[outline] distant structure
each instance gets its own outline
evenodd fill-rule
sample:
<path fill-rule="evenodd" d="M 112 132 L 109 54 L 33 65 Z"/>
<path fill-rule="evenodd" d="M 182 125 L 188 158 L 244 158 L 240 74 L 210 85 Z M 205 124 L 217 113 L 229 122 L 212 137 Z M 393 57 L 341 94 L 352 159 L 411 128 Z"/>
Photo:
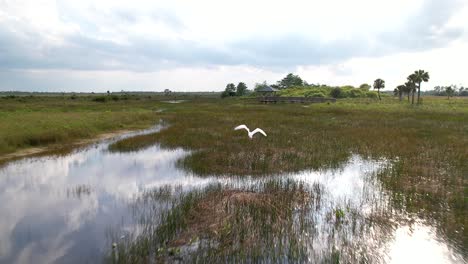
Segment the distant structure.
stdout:
<path fill-rule="evenodd" d="M 256 91 L 257 92 L 261 94 L 263 95 L 261 96 L 272 96 L 276 95 L 277 89 L 273 88 L 270 86 L 265 86 L 261 88 Z"/>

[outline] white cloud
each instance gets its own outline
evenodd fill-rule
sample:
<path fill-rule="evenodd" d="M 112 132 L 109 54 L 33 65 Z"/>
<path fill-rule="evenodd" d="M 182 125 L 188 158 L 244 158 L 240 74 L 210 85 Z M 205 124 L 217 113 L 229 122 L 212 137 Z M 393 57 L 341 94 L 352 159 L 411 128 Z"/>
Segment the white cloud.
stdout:
<path fill-rule="evenodd" d="M 430 71 L 432 82 L 467 82 L 462 75 L 452 74 L 458 70 L 446 66 L 456 64 L 466 47 L 468 4 L 460 0 L 439 1 L 435 0 L 367 0 L 345 1 L 341 0 L 321 1 L 209 1 L 178 1 L 68 0 L 2 0 L 0 6 L 0 90 L 39 90 L 46 91 L 79 90 L 93 91 L 114 90 L 222 90 L 227 82 L 243 81 L 251 84 L 265 80 L 273 82 L 288 72 L 297 72 L 311 83 L 358 84 L 379 77 L 388 79 L 387 84 L 397 83 L 409 73 L 420 68 Z"/>
<path fill-rule="evenodd" d="M 424 69 L 430 73 L 430 82 L 422 84 L 423 90 L 432 88 L 437 85 L 449 85 L 451 84 L 464 85 L 468 84 L 468 76 L 463 73 L 465 70 L 464 66 L 468 60 L 468 42 L 457 42 L 446 47 L 422 52 L 404 53 L 374 58 L 354 58 L 339 64 L 335 64 L 323 66 L 300 67 L 298 73 L 306 79 L 314 83 L 323 83 L 335 85 L 342 85 L 349 84 L 358 86 L 363 83 L 367 83 L 372 84 L 374 79 L 379 78 L 386 80 L 387 89 L 393 90 L 396 86 L 404 83 L 407 76 L 417 69 Z"/>

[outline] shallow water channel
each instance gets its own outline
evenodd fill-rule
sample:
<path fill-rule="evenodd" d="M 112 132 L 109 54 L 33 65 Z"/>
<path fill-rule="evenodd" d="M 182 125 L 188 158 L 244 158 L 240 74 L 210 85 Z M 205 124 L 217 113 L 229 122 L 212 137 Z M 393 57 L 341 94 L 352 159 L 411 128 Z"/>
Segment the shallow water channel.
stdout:
<path fill-rule="evenodd" d="M 76 150 L 68 154 L 26 158 L 8 163 L 0 167 L 0 263 L 98 263 L 109 251 L 116 237 L 124 239 L 137 231 L 138 224 L 134 214 L 134 205 L 140 196 L 146 191 L 163 186 L 178 186 L 185 191 L 202 188 L 213 183 L 229 184 L 233 186 L 247 186 L 263 180 L 251 177 L 198 177 L 177 167 L 176 161 L 191 153 L 180 149 L 164 149 L 154 146 L 135 152 L 122 153 L 108 152 L 108 145 L 122 138 L 118 137 Z M 455 249 L 427 222 L 404 214 L 379 214 L 390 210 L 387 195 L 374 176 L 383 167 L 389 164 L 385 161 L 365 160 L 358 156 L 354 156 L 338 169 L 333 169 L 272 176 L 302 182 L 310 187 L 321 186 L 321 198 L 309 215 L 312 225 L 309 230 L 302 231 L 300 240 L 306 245 L 308 261 L 323 260 L 324 252 L 341 251 L 341 259 L 353 262 L 354 258 L 350 252 L 368 252 L 370 262 L 405 263 L 464 263 L 462 254 Z M 339 227 L 330 218 L 339 216 L 352 224 L 343 224 Z M 157 128 L 123 136 L 128 137 L 143 133 L 157 132 Z M 377 212 L 380 217 L 374 217 Z"/>

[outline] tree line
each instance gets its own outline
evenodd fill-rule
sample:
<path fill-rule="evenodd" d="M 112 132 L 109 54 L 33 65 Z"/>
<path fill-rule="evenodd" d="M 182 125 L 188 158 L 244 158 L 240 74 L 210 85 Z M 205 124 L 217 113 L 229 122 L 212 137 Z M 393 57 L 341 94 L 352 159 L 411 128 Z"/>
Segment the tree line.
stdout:
<path fill-rule="evenodd" d="M 427 95 L 440 96 L 447 96 L 448 99 L 453 96 L 468 96 L 468 88 L 463 86 L 459 87 L 456 85 L 449 85 L 447 86 L 435 86 L 433 90 L 426 91 L 423 93 Z"/>
<path fill-rule="evenodd" d="M 239 82 L 237 86 L 236 85 L 232 83 L 228 83 L 226 86 L 225 90 L 222 92 L 221 96 L 222 98 L 236 96 L 241 96 L 246 95 L 249 91 L 247 85 L 243 82 Z"/>
<path fill-rule="evenodd" d="M 396 87 L 394 90 L 394 94 L 399 96 L 400 101 L 402 101 L 404 95 L 407 95 L 408 101 L 409 103 L 411 98 L 411 104 L 414 104 L 415 95 L 417 91 L 417 104 L 422 103 L 421 96 L 421 86 L 422 82 L 428 82 L 430 77 L 428 72 L 421 70 L 417 70 L 408 76 L 405 83 Z M 379 78 L 374 81 L 374 89 L 377 89 L 380 101 L 381 100 L 380 93 L 380 89 L 385 88 L 385 81 Z"/>
<path fill-rule="evenodd" d="M 282 79 L 276 82 L 276 84 L 272 84 L 268 85 L 265 80 L 263 83 L 256 83 L 255 86 L 254 91 L 256 91 L 265 87 L 265 86 L 269 86 L 278 90 L 288 89 L 289 88 L 294 87 L 311 86 L 308 82 L 304 80 L 298 75 L 292 74 L 294 73 L 289 73 Z"/>
<path fill-rule="evenodd" d="M 262 83 L 256 83 L 254 88 L 254 92 L 267 86 L 280 90 L 285 89 L 292 87 L 303 86 L 308 86 L 309 84 L 297 75 L 292 74 L 294 73 L 288 73 L 287 76 L 280 80 L 275 84 L 268 85 L 266 81 Z M 244 82 L 239 82 L 237 86 L 233 83 L 228 83 L 224 91 L 222 92 L 221 97 L 242 96 L 247 94 L 251 92 L 247 86 Z"/>
<path fill-rule="evenodd" d="M 298 96 L 319 96 L 317 97 L 330 96 L 335 98 L 358 97 L 373 97 L 369 90 L 371 86 L 367 84 L 363 84 L 357 88 L 350 86 L 334 87 L 318 84 L 310 84 L 299 76 L 289 72 L 285 77 L 273 84 L 269 84 L 265 81 L 262 83 L 256 83 L 253 91 L 255 92 L 267 86 L 280 90 L 279 95 Z M 408 102 L 414 104 L 416 99 L 417 104 L 422 104 L 421 93 L 427 95 L 446 96 L 449 98 L 452 96 L 468 96 L 468 88 L 462 87 L 457 87 L 456 85 L 444 86 L 437 86 L 432 90 L 421 92 L 421 86 L 423 82 L 428 82 L 430 78 L 429 73 L 423 70 L 417 70 L 406 78 L 406 82 L 396 87 L 393 92 L 395 96 L 398 96 L 401 102 L 406 95 Z M 236 85 L 233 83 L 228 83 L 224 91 L 222 92 L 221 97 L 243 96 L 252 92 L 244 82 L 240 82 Z M 379 78 L 374 81 L 373 86 L 374 90 L 377 90 L 377 98 L 381 100 L 380 90 L 385 88 L 385 81 Z M 286 89 L 291 92 L 285 92 Z"/>

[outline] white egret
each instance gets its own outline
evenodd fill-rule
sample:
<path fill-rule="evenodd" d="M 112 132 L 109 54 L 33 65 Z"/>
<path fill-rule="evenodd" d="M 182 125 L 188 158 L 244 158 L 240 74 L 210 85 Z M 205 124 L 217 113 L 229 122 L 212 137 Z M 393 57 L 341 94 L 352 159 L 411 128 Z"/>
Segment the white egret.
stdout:
<path fill-rule="evenodd" d="M 252 139 L 254 134 L 258 133 L 257 132 L 262 134 L 266 137 L 267 135 L 262 129 L 258 128 L 254 129 L 256 130 L 250 131 L 249 129 L 246 125 L 242 124 L 243 125 L 240 125 L 234 128 L 234 130 L 238 130 L 243 129 L 247 130 L 249 138 Z"/>

